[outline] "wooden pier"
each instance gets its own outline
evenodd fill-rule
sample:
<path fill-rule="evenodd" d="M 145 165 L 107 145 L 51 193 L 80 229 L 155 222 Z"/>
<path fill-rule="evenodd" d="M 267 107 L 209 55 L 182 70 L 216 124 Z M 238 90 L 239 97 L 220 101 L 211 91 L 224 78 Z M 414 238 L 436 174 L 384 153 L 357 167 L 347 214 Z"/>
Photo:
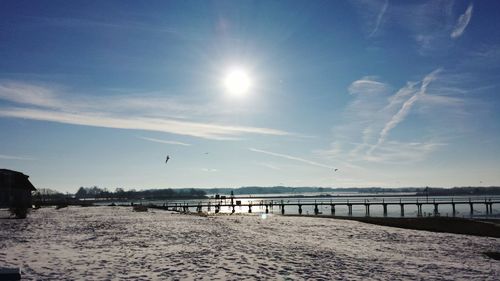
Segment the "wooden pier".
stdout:
<path fill-rule="evenodd" d="M 423 216 L 423 206 L 431 206 L 435 217 L 440 215 L 439 208 L 443 205 L 448 205 L 452 207 L 452 216 L 457 216 L 456 205 L 468 205 L 470 212 L 470 216 L 474 215 L 474 207 L 480 206 L 484 207 L 486 216 L 493 214 L 493 204 L 500 204 L 500 197 L 472 198 L 455 198 L 451 197 L 441 198 L 431 198 L 433 199 L 418 197 L 414 198 L 408 197 L 403 197 L 399 198 L 384 198 L 362 199 L 306 199 L 300 200 L 296 199 L 284 200 L 255 200 L 243 203 L 236 198 L 232 198 L 221 200 L 212 200 L 196 202 L 166 202 L 162 205 L 156 205 L 151 207 L 160 209 L 187 212 L 194 210 L 199 213 L 204 211 L 218 213 L 224 208 L 228 209 L 232 213 L 236 212 L 236 207 L 241 208 L 245 208 L 249 213 L 253 213 L 253 208 L 258 208 L 265 209 L 265 213 L 269 213 L 274 207 L 278 208 L 281 214 L 285 214 L 286 209 L 290 210 L 291 207 L 296 207 L 299 215 L 303 213 L 303 207 L 308 206 L 313 207 L 315 215 L 321 214 L 320 209 L 324 209 L 324 206 L 329 207 L 332 217 L 336 215 L 336 207 L 341 206 L 347 207 L 347 216 L 353 216 L 353 206 L 363 206 L 365 211 L 365 216 L 370 216 L 370 208 L 373 206 L 381 206 L 383 211 L 383 216 L 388 216 L 388 208 L 398 208 L 401 217 L 405 217 L 405 207 L 412 205 L 417 207 L 417 216 Z"/>

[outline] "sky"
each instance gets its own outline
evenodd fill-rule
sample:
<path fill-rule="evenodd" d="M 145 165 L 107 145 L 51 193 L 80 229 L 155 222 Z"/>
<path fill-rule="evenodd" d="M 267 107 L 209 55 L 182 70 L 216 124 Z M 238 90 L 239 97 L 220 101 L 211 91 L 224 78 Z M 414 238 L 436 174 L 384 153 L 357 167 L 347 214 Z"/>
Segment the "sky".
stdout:
<path fill-rule="evenodd" d="M 3 1 L 0 6 L 0 167 L 25 172 L 36 187 L 72 192 L 83 186 L 131 189 L 192 187 L 289 186 L 362 187 L 438 186 L 443 187 L 500 185 L 500 25 L 498 1 L 143 1 Z M 244 78 L 236 81 L 237 92 L 228 86 L 228 78 L 238 70 Z"/>

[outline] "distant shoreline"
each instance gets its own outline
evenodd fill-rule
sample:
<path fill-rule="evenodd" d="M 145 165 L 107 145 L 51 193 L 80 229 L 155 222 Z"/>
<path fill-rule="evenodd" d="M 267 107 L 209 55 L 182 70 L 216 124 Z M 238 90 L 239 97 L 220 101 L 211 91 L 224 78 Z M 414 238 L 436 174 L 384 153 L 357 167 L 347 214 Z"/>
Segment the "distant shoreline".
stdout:
<path fill-rule="evenodd" d="M 346 216 L 306 215 L 284 215 L 288 216 L 337 219 L 344 220 L 350 220 L 377 225 L 408 229 L 421 230 L 435 232 L 469 235 L 488 237 L 500 238 L 500 223 L 493 220 L 466 219 L 462 218 L 444 217 L 397 218 L 389 217 L 350 217 Z"/>

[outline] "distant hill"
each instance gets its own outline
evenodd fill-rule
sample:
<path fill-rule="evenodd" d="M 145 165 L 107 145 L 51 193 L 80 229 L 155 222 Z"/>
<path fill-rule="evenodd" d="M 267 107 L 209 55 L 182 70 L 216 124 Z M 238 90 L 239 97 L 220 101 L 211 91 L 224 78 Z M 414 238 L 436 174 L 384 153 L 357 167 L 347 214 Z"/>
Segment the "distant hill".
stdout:
<path fill-rule="evenodd" d="M 232 189 L 230 188 L 216 188 L 202 189 L 208 194 L 218 194 L 229 195 L 233 191 L 234 195 L 270 194 L 292 194 L 315 193 L 369 193 L 373 194 L 394 193 L 414 193 L 421 196 L 429 195 L 430 196 L 447 195 L 451 196 L 468 195 L 500 195 L 500 187 L 493 186 L 489 187 L 455 187 L 451 188 L 433 187 L 405 187 L 393 188 L 371 187 L 365 187 L 361 188 L 355 187 L 342 188 L 324 187 L 297 187 L 275 186 L 270 187 L 250 186 Z"/>
<path fill-rule="evenodd" d="M 232 190 L 235 195 L 266 194 L 285 194 L 283 193 L 291 194 L 314 193 L 380 193 L 409 192 L 418 192 L 419 188 L 384 188 L 376 187 L 358 188 L 354 187 L 348 188 L 316 187 L 297 187 L 275 186 L 270 187 L 250 186 L 232 189 L 230 188 L 218 188 L 204 189 L 207 194 L 230 194 Z"/>

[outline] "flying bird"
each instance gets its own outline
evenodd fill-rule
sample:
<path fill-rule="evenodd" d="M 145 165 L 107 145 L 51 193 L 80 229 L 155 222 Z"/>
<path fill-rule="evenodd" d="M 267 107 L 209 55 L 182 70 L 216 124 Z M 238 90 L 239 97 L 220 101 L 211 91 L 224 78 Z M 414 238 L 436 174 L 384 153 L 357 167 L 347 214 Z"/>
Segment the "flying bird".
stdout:
<path fill-rule="evenodd" d="M 166 159 L 165 163 L 167 163 L 169 161 L 170 157 L 168 154 L 166 157 Z"/>
<path fill-rule="evenodd" d="M 338 168 L 334 168 L 334 172 L 338 171 Z"/>

